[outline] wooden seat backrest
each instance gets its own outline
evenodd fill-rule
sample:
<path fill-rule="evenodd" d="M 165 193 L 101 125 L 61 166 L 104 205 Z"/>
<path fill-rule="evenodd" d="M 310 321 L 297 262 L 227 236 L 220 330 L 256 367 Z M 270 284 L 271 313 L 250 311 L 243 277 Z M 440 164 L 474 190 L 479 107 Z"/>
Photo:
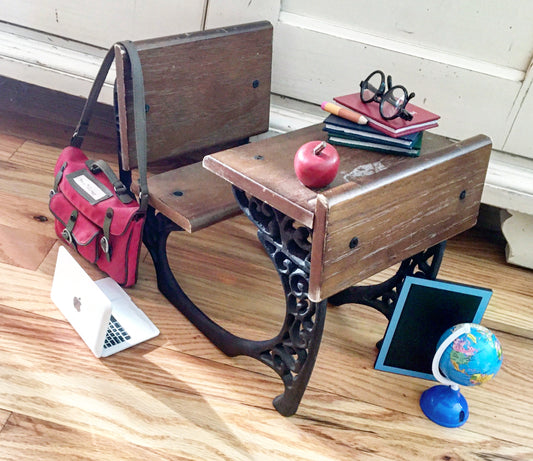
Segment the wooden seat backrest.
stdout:
<path fill-rule="evenodd" d="M 185 157 L 198 152 L 204 154 L 237 144 L 250 137 L 268 130 L 271 80 L 272 44 L 272 25 L 266 21 L 140 41 L 135 42 L 142 65 L 146 100 L 147 149 L 148 163 L 170 157 Z M 118 44 L 116 50 L 118 107 L 123 170 L 129 170 L 137 166 L 133 129 L 131 79 L 127 57 Z"/>

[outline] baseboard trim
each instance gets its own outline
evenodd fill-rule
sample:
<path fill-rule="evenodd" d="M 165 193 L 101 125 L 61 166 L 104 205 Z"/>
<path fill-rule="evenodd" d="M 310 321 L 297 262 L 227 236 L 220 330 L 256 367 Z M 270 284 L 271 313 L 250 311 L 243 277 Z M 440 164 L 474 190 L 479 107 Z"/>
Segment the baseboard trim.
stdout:
<path fill-rule="evenodd" d="M 86 97 L 97 73 L 106 50 L 81 43 L 76 42 L 3 22 L 0 22 L 0 68 L 3 76 L 76 96 Z M 111 105 L 113 98 L 113 83 L 115 79 L 115 71 L 113 67 L 108 75 L 100 96 L 99 101 Z"/>

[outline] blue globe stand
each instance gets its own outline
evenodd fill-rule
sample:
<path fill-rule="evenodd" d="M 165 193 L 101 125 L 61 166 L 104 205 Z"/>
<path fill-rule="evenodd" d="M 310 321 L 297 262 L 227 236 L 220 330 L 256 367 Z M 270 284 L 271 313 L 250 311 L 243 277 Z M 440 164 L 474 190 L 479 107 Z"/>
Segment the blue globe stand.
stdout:
<path fill-rule="evenodd" d="M 486 380 L 492 378 L 497 372 L 501 365 L 501 347 L 496 337 L 487 329 L 481 325 L 464 323 L 455 326 L 449 329 L 442 335 L 432 362 L 432 374 L 441 384 L 428 389 L 420 397 L 420 407 L 427 418 L 442 426 L 451 428 L 463 426 L 469 417 L 468 403 L 460 391 L 459 384 L 466 385 L 480 384 L 483 380 L 473 380 L 472 376 L 479 375 Z M 451 357 L 451 346 L 459 337 L 463 337 L 453 349 L 454 354 L 459 355 L 459 366 Z M 480 362 L 473 361 L 469 368 L 461 369 L 460 365 L 471 361 L 479 356 L 483 357 Z M 460 375 L 456 376 L 455 369 L 466 375 L 467 379 Z M 445 360 L 441 363 L 445 351 L 448 351 Z M 475 343 L 477 347 L 472 347 L 471 340 Z"/>
<path fill-rule="evenodd" d="M 420 406 L 425 415 L 432 421 L 442 426 L 451 428 L 462 426 L 467 420 L 469 416 L 468 404 L 458 387 L 455 391 L 452 386 L 442 385 L 438 385 L 424 391 L 420 399 Z"/>
<path fill-rule="evenodd" d="M 451 345 L 453 341 L 462 335 L 470 333 L 470 324 L 460 324 L 453 328 L 452 332 L 446 338 L 447 331 L 443 336 L 432 361 L 432 372 L 436 380 L 442 384 L 428 389 L 421 395 L 420 402 L 420 406 L 424 414 L 432 421 L 442 426 L 451 428 L 461 426 L 468 420 L 469 414 L 467 401 L 461 393 L 458 384 L 443 376 L 439 368 L 440 361 L 446 348 Z"/>

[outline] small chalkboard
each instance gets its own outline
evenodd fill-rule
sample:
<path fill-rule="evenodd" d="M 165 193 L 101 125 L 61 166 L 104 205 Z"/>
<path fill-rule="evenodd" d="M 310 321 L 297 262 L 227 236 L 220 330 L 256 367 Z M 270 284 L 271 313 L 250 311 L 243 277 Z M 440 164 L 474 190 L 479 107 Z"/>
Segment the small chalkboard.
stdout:
<path fill-rule="evenodd" d="M 375 364 L 375 369 L 434 380 L 431 370 L 433 359 L 439 339 L 448 328 L 461 323 L 479 323 L 493 293 L 490 289 L 469 286 L 449 282 L 411 277 L 406 277 Z"/>

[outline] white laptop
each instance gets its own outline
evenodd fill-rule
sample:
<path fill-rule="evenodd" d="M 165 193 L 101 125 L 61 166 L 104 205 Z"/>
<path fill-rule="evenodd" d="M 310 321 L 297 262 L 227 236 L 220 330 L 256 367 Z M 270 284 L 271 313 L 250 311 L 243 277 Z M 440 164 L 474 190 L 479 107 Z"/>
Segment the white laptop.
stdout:
<path fill-rule="evenodd" d="M 132 301 L 125 291 L 112 279 L 108 277 L 94 282 L 68 251 L 65 247 L 60 246 L 58 254 L 51 292 L 52 300 L 84 341 L 96 357 L 106 357 L 159 335 L 159 330 L 150 320 Z"/>

